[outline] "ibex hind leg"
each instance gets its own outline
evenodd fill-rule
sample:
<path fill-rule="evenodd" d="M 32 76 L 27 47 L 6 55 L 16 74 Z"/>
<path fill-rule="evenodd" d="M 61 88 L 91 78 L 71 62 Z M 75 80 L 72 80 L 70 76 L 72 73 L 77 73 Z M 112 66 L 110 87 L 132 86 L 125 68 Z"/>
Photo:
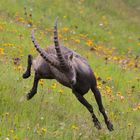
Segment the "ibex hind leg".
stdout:
<path fill-rule="evenodd" d="M 29 53 L 28 58 L 27 64 L 28 62 L 26 71 L 23 75 L 24 80 L 25 79 L 29 77 L 30 77 L 31 73 L 31 72 L 32 58 L 33 58 L 32 55 L 31 56 Z"/>
<path fill-rule="evenodd" d="M 113 130 L 113 126 L 109 119 L 108 118 L 108 117 L 103 106 L 100 92 L 96 85 L 92 85 L 94 86 L 91 88 L 93 93 L 94 93 L 95 98 L 98 105 L 99 109 L 103 116 L 108 129 L 111 131 Z"/>
<path fill-rule="evenodd" d="M 94 113 L 93 108 L 83 96 L 75 90 L 73 88 L 73 92 L 78 100 L 79 100 L 79 102 L 85 106 L 87 108 L 91 115 L 95 126 L 97 129 L 101 129 L 101 125 L 96 116 Z"/>

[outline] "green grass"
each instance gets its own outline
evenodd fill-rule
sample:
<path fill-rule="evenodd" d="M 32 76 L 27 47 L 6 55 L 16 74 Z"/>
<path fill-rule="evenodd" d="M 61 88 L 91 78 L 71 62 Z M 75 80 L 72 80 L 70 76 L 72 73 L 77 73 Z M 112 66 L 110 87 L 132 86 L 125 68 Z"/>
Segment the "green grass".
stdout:
<path fill-rule="evenodd" d="M 135 56 L 140 54 L 140 42 L 139 38 L 140 32 L 140 17 L 139 12 L 140 2 L 137 0 L 134 1 L 130 0 L 128 1 L 124 0 L 115 2 L 111 0 L 102 1 L 100 0 L 92 0 L 68 1 L 61 0 L 43 1 L 37 0 L 33 2 L 31 1 L 21 1 L 1 0 L 0 5 L 0 48 L 4 48 L 4 54 L 0 54 L 0 131 L 0 140 L 8 138 L 11 140 L 42 140 L 46 139 L 51 140 L 57 139 L 58 140 L 115 140 L 140 139 L 140 128 L 139 124 L 140 120 L 140 87 L 139 68 L 130 67 L 122 68 L 120 64 L 110 60 L 107 65 L 103 54 L 97 54 L 96 51 L 90 51 L 91 47 L 87 46 L 86 44 L 88 40 L 93 41 L 93 47 L 101 45 L 111 50 L 115 48 L 114 55 L 127 57 L 135 63 Z M 54 80 L 45 80 L 43 86 L 39 85 L 38 92 L 32 100 L 26 102 L 25 95 L 28 93 L 32 86 L 34 74 L 32 70 L 32 75 L 29 79 L 25 80 L 22 79 L 22 75 L 26 68 L 27 56 L 29 54 L 37 55 L 30 38 L 31 28 L 37 28 L 36 37 L 39 43 L 43 48 L 53 43 L 52 37 L 54 32 L 52 32 L 54 21 L 56 16 L 59 16 L 59 32 L 62 37 L 59 36 L 61 44 L 75 50 L 83 56 L 87 58 L 97 77 L 99 77 L 103 80 L 98 80 L 98 84 L 102 95 L 103 102 L 109 117 L 113 123 L 114 127 L 114 131 L 110 133 L 105 126 L 102 115 L 99 113 L 97 105 L 91 91 L 85 96 L 89 102 L 93 105 L 95 113 L 97 114 L 102 126 L 102 130 L 98 131 L 94 126 L 90 115 L 86 109 L 78 102 L 72 93 L 68 88 L 64 87 Z M 32 18 L 24 16 L 24 7 L 27 7 L 27 14 L 32 13 Z M 16 66 L 14 63 L 14 58 L 20 58 L 20 64 Z M 31 21 L 34 27 L 27 27 Z M 59 94 L 59 90 L 64 90 L 63 94 Z M 51 87 L 56 82 L 56 88 Z M 110 76 L 113 80 L 107 80 Z M 87 37 L 81 37 L 81 34 L 85 36 Z M 101 22 L 104 26 L 100 26 Z M 68 31 L 64 30 L 68 27 Z M 79 39 L 79 43 L 75 42 Z"/>

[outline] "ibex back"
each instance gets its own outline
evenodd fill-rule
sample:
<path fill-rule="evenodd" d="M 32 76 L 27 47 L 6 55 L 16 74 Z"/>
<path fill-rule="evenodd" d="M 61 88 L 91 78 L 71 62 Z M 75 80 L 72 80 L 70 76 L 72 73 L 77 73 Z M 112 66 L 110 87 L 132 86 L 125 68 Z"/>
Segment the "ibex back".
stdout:
<path fill-rule="evenodd" d="M 39 53 L 40 54 L 37 58 L 33 59 L 31 55 L 28 55 L 28 64 L 26 72 L 23 74 L 23 78 L 27 78 L 30 76 L 31 70 L 31 65 L 33 65 L 35 72 L 35 74 L 33 86 L 31 90 L 27 95 L 27 99 L 29 100 L 30 99 L 37 93 L 37 89 L 38 83 L 40 79 L 55 79 L 60 83 L 63 85 L 72 89 L 72 93 L 74 93 L 74 94 L 79 101 L 81 103 L 86 107 L 91 114 L 94 124 L 96 128 L 101 129 L 101 125 L 93 111 L 93 108 L 84 97 L 84 93 L 85 94 L 91 89 L 94 94 L 96 101 L 98 105 L 99 109 L 103 116 L 108 129 L 111 131 L 113 130 L 113 126 L 111 122 L 109 120 L 106 113 L 102 103 L 101 95 L 97 87 L 96 79 L 93 73 L 91 68 L 86 59 L 81 56 L 77 53 L 67 48 L 60 45 L 59 44 L 57 30 L 57 19 L 56 19 L 54 27 L 54 46 L 50 46 L 46 49 L 42 49 L 39 45 L 35 39 L 34 35 L 34 31 L 32 31 L 32 36 L 31 36 L 34 46 Z"/>

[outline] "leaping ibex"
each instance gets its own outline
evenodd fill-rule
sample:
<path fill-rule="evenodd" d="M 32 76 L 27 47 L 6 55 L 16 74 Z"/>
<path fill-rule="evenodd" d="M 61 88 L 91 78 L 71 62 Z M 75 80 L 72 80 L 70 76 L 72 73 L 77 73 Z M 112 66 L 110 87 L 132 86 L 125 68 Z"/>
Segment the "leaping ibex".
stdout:
<path fill-rule="evenodd" d="M 58 40 L 57 25 L 57 19 L 54 26 L 54 46 L 50 46 L 46 49 L 42 49 L 37 42 L 34 36 L 34 31 L 32 31 L 32 36 L 31 36 L 34 46 L 39 53 L 41 55 L 37 57 L 37 58 L 33 60 L 32 56 L 28 54 L 28 64 L 26 72 L 23 74 L 23 78 L 27 78 L 30 76 L 31 70 L 31 65 L 33 65 L 35 72 L 35 74 L 33 86 L 31 90 L 27 95 L 27 99 L 29 100 L 30 99 L 36 94 L 37 90 L 38 83 L 40 79 L 55 79 L 60 83 L 65 86 L 71 88 L 74 94 L 79 101 L 81 103 L 86 107 L 91 114 L 94 124 L 96 128 L 101 129 L 101 125 L 93 111 L 93 108 L 84 97 L 85 94 L 91 89 L 94 94 L 96 101 L 98 105 L 99 109 L 103 116 L 108 129 L 111 131 L 113 130 L 113 126 L 109 119 L 108 118 L 102 103 L 101 95 L 97 87 L 97 84 L 96 79 L 93 73 L 91 68 L 86 59 L 85 59 L 77 53 L 67 48 L 60 45 Z"/>

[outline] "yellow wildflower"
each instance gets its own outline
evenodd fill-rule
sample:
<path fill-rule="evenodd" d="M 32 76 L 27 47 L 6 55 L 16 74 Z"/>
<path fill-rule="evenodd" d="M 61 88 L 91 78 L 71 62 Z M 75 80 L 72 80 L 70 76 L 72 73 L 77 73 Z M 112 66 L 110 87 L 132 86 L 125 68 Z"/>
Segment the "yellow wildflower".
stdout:
<path fill-rule="evenodd" d="M 131 125 L 132 127 L 132 123 L 128 123 L 129 128 Z"/>
<path fill-rule="evenodd" d="M 59 91 L 60 94 L 64 94 L 64 92 L 61 88 Z"/>
<path fill-rule="evenodd" d="M 140 102 L 137 106 L 137 109 L 140 109 Z"/>
<path fill-rule="evenodd" d="M 84 12 L 84 10 L 80 10 L 80 14 L 83 14 Z"/>
<path fill-rule="evenodd" d="M 22 70 L 22 66 L 20 65 L 18 65 L 17 70 L 21 71 Z"/>
<path fill-rule="evenodd" d="M 19 16 L 16 20 L 19 22 L 25 23 L 24 22 L 24 18 L 20 17 Z"/>
<path fill-rule="evenodd" d="M 4 30 L 5 27 L 3 23 L 2 25 L 0 22 L 0 31 Z"/>
<path fill-rule="evenodd" d="M 105 87 L 107 92 L 107 93 L 111 94 L 112 92 L 112 91 L 111 87 L 107 86 Z"/>
<path fill-rule="evenodd" d="M 107 20 L 107 18 L 104 14 L 102 17 L 103 20 Z"/>
<path fill-rule="evenodd" d="M 98 83 L 98 88 L 101 89 L 103 85 L 101 84 L 103 83 Z"/>
<path fill-rule="evenodd" d="M 61 30 L 64 32 L 68 32 L 69 30 L 69 28 L 65 27 Z"/>
<path fill-rule="evenodd" d="M 93 41 L 91 40 L 87 40 L 86 44 L 89 46 L 93 46 Z"/>
<path fill-rule="evenodd" d="M 42 87 L 44 84 L 44 80 L 42 78 L 40 81 L 39 79 L 39 83 Z"/>
<path fill-rule="evenodd" d="M 112 77 L 107 77 L 106 80 L 111 81 L 112 79 Z"/>
<path fill-rule="evenodd" d="M 62 39 L 65 41 L 67 41 L 69 39 L 65 37 L 65 38 Z"/>
<path fill-rule="evenodd" d="M 112 35 L 112 32 L 110 31 L 107 33 L 110 35 Z"/>
<path fill-rule="evenodd" d="M 31 127 L 27 126 L 27 129 L 30 130 L 30 128 Z"/>
<path fill-rule="evenodd" d="M 131 60 L 128 64 L 129 67 L 134 66 L 135 63 L 132 61 Z"/>
<path fill-rule="evenodd" d="M 14 140 L 19 140 L 18 136 L 16 134 L 14 137 Z"/>
<path fill-rule="evenodd" d="M 0 54 L 4 55 L 2 54 L 4 54 L 4 49 L 2 48 L 0 48 Z"/>
<path fill-rule="evenodd" d="M 41 133 L 38 129 L 36 133 L 40 136 L 41 136 Z"/>
<path fill-rule="evenodd" d="M 73 40 L 77 43 L 80 43 L 80 40 L 78 39 Z"/>
<path fill-rule="evenodd" d="M 58 35 L 60 39 L 63 38 L 62 34 L 60 33 L 58 33 Z"/>
<path fill-rule="evenodd" d="M 138 46 L 140 46 L 140 42 L 138 42 Z"/>
<path fill-rule="evenodd" d="M 7 112 L 6 111 L 5 116 L 9 116 L 9 112 Z"/>
<path fill-rule="evenodd" d="M 119 92 L 118 91 L 117 96 L 121 96 L 122 94 L 123 93 Z"/>
<path fill-rule="evenodd" d="M 78 125 L 77 127 L 74 123 L 71 127 L 73 129 L 77 130 L 78 129 Z"/>
<path fill-rule="evenodd" d="M 10 129 L 10 133 L 14 133 L 14 130 L 12 129 Z"/>
<path fill-rule="evenodd" d="M 41 132 L 45 133 L 47 131 L 46 128 L 41 128 Z"/>
<path fill-rule="evenodd" d="M 7 47 L 11 47 L 16 46 L 12 43 L 5 43 L 1 46 Z"/>
<path fill-rule="evenodd" d="M 113 58 L 114 61 L 117 61 L 118 59 L 117 55 L 116 57 L 115 55 Z"/>
<path fill-rule="evenodd" d="M 65 16 L 64 14 L 63 18 L 67 18 L 66 14 Z"/>
<path fill-rule="evenodd" d="M 135 78 L 137 79 L 135 80 L 140 81 L 140 78 L 138 77 Z"/>
<path fill-rule="evenodd" d="M 56 89 L 57 84 L 55 82 L 51 87 L 52 89 Z"/>

